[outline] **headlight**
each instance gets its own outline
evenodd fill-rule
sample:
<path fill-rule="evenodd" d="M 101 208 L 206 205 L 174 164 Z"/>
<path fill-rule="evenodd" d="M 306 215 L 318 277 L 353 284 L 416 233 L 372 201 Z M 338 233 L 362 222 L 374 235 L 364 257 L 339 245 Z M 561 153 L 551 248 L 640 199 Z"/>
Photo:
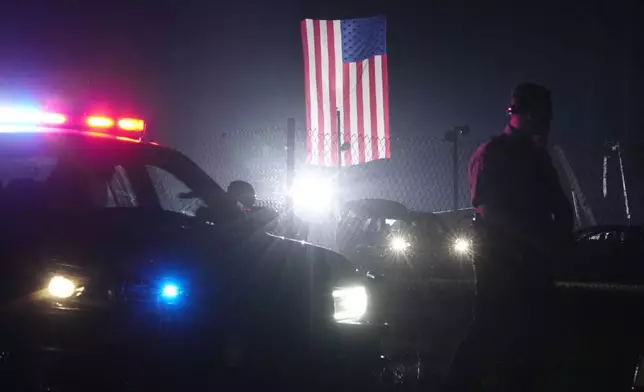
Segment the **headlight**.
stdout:
<path fill-rule="evenodd" d="M 453 245 L 453 249 L 456 253 L 461 254 L 467 254 L 471 252 L 472 244 L 471 240 L 466 238 L 456 238 L 454 241 Z"/>
<path fill-rule="evenodd" d="M 47 290 L 50 296 L 57 298 L 63 299 L 68 298 L 79 295 L 82 291 L 82 287 L 78 287 L 77 283 L 73 280 L 64 276 L 58 275 L 54 275 L 50 280 L 48 285 Z"/>
<path fill-rule="evenodd" d="M 409 248 L 410 244 L 404 238 L 400 237 L 395 237 L 391 239 L 390 245 L 393 250 L 398 252 L 402 252 Z"/>
<path fill-rule="evenodd" d="M 353 287 L 339 288 L 333 291 L 334 307 L 334 318 L 337 322 L 346 323 L 355 323 L 360 321 L 360 319 L 366 314 L 368 303 L 368 295 L 364 286 L 354 286 Z"/>

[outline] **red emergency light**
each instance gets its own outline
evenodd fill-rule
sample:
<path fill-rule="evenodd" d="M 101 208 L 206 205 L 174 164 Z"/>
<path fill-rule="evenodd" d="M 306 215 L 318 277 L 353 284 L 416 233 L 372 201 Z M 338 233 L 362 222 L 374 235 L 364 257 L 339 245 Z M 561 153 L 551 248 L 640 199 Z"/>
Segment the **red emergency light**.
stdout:
<path fill-rule="evenodd" d="M 77 116 L 55 112 L 43 111 L 31 108 L 0 107 L 0 131 L 5 132 L 55 132 L 59 131 L 80 132 L 93 136 L 115 138 L 119 140 L 136 141 L 141 141 L 145 128 L 145 122 L 141 119 L 126 117 L 117 117 L 95 114 Z"/>
<path fill-rule="evenodd" d="M 88 127 L 93 128 L 112 128 L 114 125 L 114 120 L 108 117 L 100 116 L 88 116 L 86 119 L 86 123 Z"/>

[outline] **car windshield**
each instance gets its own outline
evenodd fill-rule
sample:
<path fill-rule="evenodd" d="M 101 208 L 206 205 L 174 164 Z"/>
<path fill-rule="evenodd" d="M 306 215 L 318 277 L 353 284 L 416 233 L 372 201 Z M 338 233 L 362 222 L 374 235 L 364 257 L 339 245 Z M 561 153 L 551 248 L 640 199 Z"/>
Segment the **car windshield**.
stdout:
<path fill-rule="evenodd" d="M 214 191 L 224 193 L 220 188 L 194 165 L 185 165 L 186 158 L 177 153 L 159 149 L 158 153 L 129 143 L 97 140 L 73 140 L 66 146 L 63 140 L 50 140 L 39 138 L 16 138 L 14 134 L 11 138 L 2 135 L 2 142 L 7 138 L 8 143 L 0 143 L 0 209 L 5 210 L 3 214 L 40 210 L 57 213 L 82 213 L 108 208 L 121 207 L 125 208 L 156 207 L 167 211 L 195 217 L 199 208 L 207 208 L 213 201 L 201 195 Z M 195 181 L 203 188 L 204 181 L 200 176 L 210 181 L 212 189 L 195 189 Z"/>

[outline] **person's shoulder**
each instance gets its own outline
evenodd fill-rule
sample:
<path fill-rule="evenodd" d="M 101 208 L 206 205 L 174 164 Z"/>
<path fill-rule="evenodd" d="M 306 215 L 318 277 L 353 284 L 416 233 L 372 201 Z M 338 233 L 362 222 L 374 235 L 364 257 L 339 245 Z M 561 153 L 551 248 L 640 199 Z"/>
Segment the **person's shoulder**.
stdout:
<path fill-rule="evenodd" d="M 490 140 L 479 145 L 470 158 L 469 165 L 469 171 L 474 172 L 478 171 L 483 166 L 487 152 L 489 148 Z"/>
<path fill-rule="evenodd" d="M 473 159 L 482 158 L 492 152 L 496 150 L 503 145 L 505 145 L 507 141 L 504 135 L 497 135 L 491 137 L 486 141 L 480 144 L 475 151 L 473 155 Z"/>
<path fill-rule="evenodd" d="M 480 156 L 484 154 L 490 147 L 490 143 L 492 142 L 491 138 L 490 140 L 484 142 L 479 145 L 476 149 L 473 155 L 476 156 Z"/>

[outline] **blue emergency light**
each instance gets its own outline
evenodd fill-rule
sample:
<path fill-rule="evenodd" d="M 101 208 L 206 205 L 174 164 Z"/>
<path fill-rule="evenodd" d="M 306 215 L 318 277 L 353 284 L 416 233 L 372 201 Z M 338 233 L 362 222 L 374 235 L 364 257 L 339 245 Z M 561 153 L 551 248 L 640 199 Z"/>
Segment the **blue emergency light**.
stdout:
<path fill-rule="evenodd" d="M 185 292 L 185 287 L 184 282 L 173 277 L 166 277 L 158 281 L 157 290 L 157 302 L 163 305 L 178 306 L 184 302 L 186 293 Z"/>
<path fill-rule="evenodd" d="M 161 294 L 161 296 L 167 299 L 174 299 L 178 297 L 180 292 L 180 291 L 179 287 L 175 284 L 165 284 L 162 289 Z"/>

